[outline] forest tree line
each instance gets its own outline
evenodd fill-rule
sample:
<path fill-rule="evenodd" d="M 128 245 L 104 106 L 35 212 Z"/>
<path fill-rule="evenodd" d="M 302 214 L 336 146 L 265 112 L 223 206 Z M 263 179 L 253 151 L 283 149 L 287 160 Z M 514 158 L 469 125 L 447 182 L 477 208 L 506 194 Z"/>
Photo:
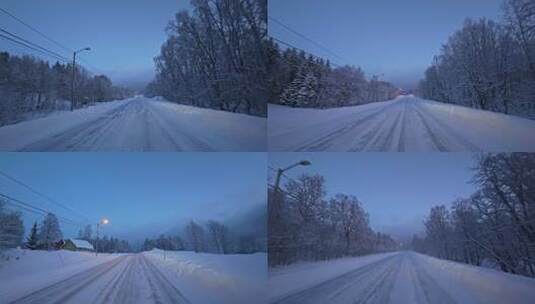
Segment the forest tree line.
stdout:
<path fill-rule="evenodd" d="M 467 19 L 462 28 L 453 34 L 442 48 L 440 55 L 434 58 L 433 64 L 426 70 L 424 79 L 420 84 L 419 91 L 423 98 L 486 110 L 527 117 L 535 117 L 535 0 L 506 0 L 503 7 L 504 19 L 498 22 L 483 18 L 478 20 Z"/>
<path fill-rule="evenodd" d="M 11 55 L 6 52 L 0 52 L 0 126 L 24 120 L 26 116 L 36 112 L 46 112 L 69 109 L 71 105 L 72 64 L 64 64 L 57 62 L 51 66 L 49 62 L 27 55 L 21 56 Z M 75 70 L 75 107 L 79 108 L 89 104 L 126 98 L 133 94 L 129 90 L 113 86 L 111 80 L 104 75 L 91 75 L 84 68 L 77 66 Z"/>
<path fill-rule="evenodd" d="M 332 68 L 329 61 L 309 55 L 302 51 L 292 48 L 281 50 L 278 44 L 270 39 L 268 54 L 271 68 L 269 81 L 270 93 L 269 102 L 294 107 L 317 108 L 328 108 L 358 105 L 389 100 L 397 96 L 399 90 L 393 85 L 374 76 L 368 80 L 362 69 L 351 66 L 344 66 Z"/>
<path fill-rule="evenodd" d="M 51 213 L 47 214 L 40 223 L 35 222 L 26 238 L 24 238 L 25 231 L 22 219 L 22 214 L 17 211 L 10 211 L 5 208 L 6 203 L 0 199 L 0 250 L 19 247 L 34 250 L 60 250 L 64 240 L 59 220 L 55 214 Z M 127 252 L 131 252 L 132 250 L 129 244 L 126 240 L 120 240 L 116 238 L 106 236 L 97 238 L 93 233 L 91 225 L 87 225 L 79 233 L 78 238 L 88 241 L 96 248 L 98 241 L 98 251 L 108 253 Z"/>
<path fill-rule="evenodd" d="M 180 11 L 167 27 L 168 40 L 162 45 L 160 55 L 155 58 L 156 72 L 155 80 L 147 86 L 146 94 L 150 96 L 162 96 L 169 101 L 183 104 L 260 116 L 267 116 L 266 101 L 269 95 L 269 88 L 266 86 L 269 68 L 266 52 L 267 18 L 267 0 L 242 0 L 238 1 L 218 0 L 191 0 L 192 11 Z"/>
<path fill-rule="evenodd" d="M 433 207 L 425 221 L 425 237 L 414 236 L 412 243 L 413 249 L 439 258 L 457 261 L 478 266 L 491 264 L 505 272 L 535 277 L 535 154 L 525 153 L 483 155 L 478 161 L 472 182 L 478 186 L 477 191 L 469 197 L 459 199 L 452 203 L 450 208 L 443 205 Z"/>
<path fill-rule="evenodd" d="M 358 256 L 373 253 L 395 250 L 400 246 L 389 235 L 373 231 L 369 224 L 369 217 L 362 204 L 355 196 L 343 194 L 337 194 L 330 198 L 326 198 L 325 179 L 320 175 L 303 175 L 296 179 L 289 179 L 282 189 L 270 188 L 268 194 L 268 214 L 269 218 L 268 235 L 268 262 L 269 266 L 285 265 L 300 261 L 309 261 L 324 260 L 348 256 Z"/>
<path fill-rule="evenodd" d="M 246 254 L 266 251 L 266 243 L 265 236 L 256 235 L 252 233 L 245 234 L 232 231 L 225 225 L 217 221 L 211 220 L 204 225 L 200 224 L 192 220 L 186 225 L 182 234 L 178 235 L 161 235 L 157 238 L 153 239 L 148 238 L 143 242 L 142 251 L 148 251 L 156 248 L 158 249 L 176 251 L 185 250 L 197 252 L 204 252 L 222 254 L 233 254 L 235 253 Z"/>

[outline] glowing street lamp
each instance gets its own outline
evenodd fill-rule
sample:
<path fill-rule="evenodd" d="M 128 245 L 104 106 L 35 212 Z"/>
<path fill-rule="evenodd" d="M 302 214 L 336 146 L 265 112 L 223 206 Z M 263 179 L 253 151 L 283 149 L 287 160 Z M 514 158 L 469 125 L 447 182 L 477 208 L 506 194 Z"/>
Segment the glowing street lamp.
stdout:
<path fill-rule="evenodd" d="M 75 106 L 75 75 L 76 59 L 76 55 L 84 51 L 90 51 L 91 49 L 90 47 L 86 47 L 84 48 L 83 48 L 73 52 L 72 72 L 71 83 L 71 111 L 73 111 Z"/>
<path fill-rule="evenodd" d="M 105 218 L 102 218 L 97 224 L 97 234 L 95 250 L 96 256 L 98 256 L 98 252 L 99 236 L 99 229 L 100 225 L 105 225 L 109 224 L 109 219 Z"/>

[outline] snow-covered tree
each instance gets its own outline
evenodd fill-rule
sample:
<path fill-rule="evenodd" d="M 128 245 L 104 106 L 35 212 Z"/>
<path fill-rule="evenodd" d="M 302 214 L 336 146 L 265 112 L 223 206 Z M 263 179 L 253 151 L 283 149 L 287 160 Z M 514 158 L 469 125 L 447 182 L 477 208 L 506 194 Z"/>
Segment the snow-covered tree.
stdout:
<path fill-rule="evenodd" d="M 9 211 L 5 210 L 5 202 L 0 199 L 0 249 L 13 248 L 20 246 L 22 241 L 24 232 L 24 228 L 20 212 Z"/>
<path fill-rule="evenodd" d="M 39 230 L 38 239 L 39 237 L 39 245 L 45 249 L 49 250 L 53 248 L 55 243 L 63 238 L 62 232 L 60 228 L 59 222 L 55 214 L 51 213 L 48 213 L 41 224 Z"/>
<path fill-rule="evenodd" d="M 371 253 L 388 251 L 397 248 L 397 243 L 388 235 L 374 232 L 369 226 L 368 215 L 363 208 L 359 200 L 354 196 L 342 194 L 336 194 L 331 199 L 326 199 L 325 179 L 319 175 L 304 175 L 296 179 L 291 179 L 284 185 L 284 189 L 269 189 L 268 194 L 269 223 L 268 248 L 268 262 L 270 266 L 293 263 L 302 260 L 321 260 L 346 256 L 353 256 Z"/>
<path fill-rule="evenodd" d="M 414 249 L 439 257 L 476 265 L 480 265 L 484 260 L 495 263 L 502 271 L 531 276 L 535 276 L 535 212 L 533 211 L 535 199 L 535 155 L 528 153 L 507 153 L 482 155 L 478 160 L 473 182 L 479 189 L 468 198 L 456 200 L 452 205 L 451 212 L 442 206 L 432 208 L 429 217 L 426 221 L 426 238 L 413 240 Z"/>
<path fill-rule="evenodd" d="M 243 0 L 239 1 L 217 0 L 197 0 L 191 2 L 193 8 L 190 12 L 184 11 L 177 13 L 174 20 L 170 22 L 167 28 L 168 40 L 162 45 L 160 55 L 155 58 L 156 78 L 148 88 L 148 95 L 160 95 L 173 102 L 189 104 L 196 106 L 263 116 L 267 114 L 266 103 L 271 93 L 269 89 L 269 74 L 271 70 L 267 38 L 267 0 Z"/>
<path fill-rule="evenodd" d="M 205 241 L 206 237 L 205 236 L 205 232 L 204 228 L 192 220 L 189 223 L 186 227 L 185 230 L 188 240 L 189 246 L 193 251 L 197 252 L 201 252 L 205 250 L 206 245 Z"/>
<path fill-rule="evenodd" d="M 63 104 L 71 99 L 71 90 L 72 64 L 64 64 L 57 62 L 51 66 L 48 62 L 29 56 L 21 56 L 11 55 L 6 52 L 0 52 L 0 126 L 18 121 L 23 118 L 24 114 L 37 111 L 42 112 L 62 109 Z M 87 103 L 101 102 L 124 98 L 133 95 L 129 90 L 112 86 L 110 79 L 103 75 L 92 76 L 84 68 L 79 67 L 75 68 L 77 108 Z"/>
<path fill-rule="evenodd" d="M 37 249 L 39 244 L 38 235 L 38 231 L 37 222 L 34 222 L 34 223 L 30 232 L 30 234 L 27 238 L 26 243 L 26 247 L 32 250 L 33 250 Z"/>
<path fill-rule="evenodd" d="M 504 7 L 505 20 L 498 22 L 486 19 L 473 20 L 467 19 L 461 29 L 454 32 L 426 72 L 424 80 L 420 84 L 419 92 L 425 98 L 482 109 L 529 117 L 533 117 L 535 112 L 535 32 L 533 24 L 535 24 L 535 0 L 506 0 Z"/>
<path fill-rule="evenodd" d="M 210 237 L 212 243 L 212 247 L 214 248 L 217 253 L 225 254 L 229 253 L 230 245 L 230 241 L 228 229 L 226 226 L 216 221 L 212 220 L 208 222 L 207 226 Z"/>

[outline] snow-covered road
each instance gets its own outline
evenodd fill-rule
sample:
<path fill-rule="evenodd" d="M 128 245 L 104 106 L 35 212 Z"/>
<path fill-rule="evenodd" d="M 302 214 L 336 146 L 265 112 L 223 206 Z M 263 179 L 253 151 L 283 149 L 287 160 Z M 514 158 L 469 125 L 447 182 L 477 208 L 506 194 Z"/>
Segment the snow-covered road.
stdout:
<path fill-rule="evenodd" d="M 267 253 L 245 254 L 215 254 L 184 251 L 162 251 L 157 249 L 136 254 L 108 254 L 102 253 L 97 256 L 93 252 L 70 251 L 65 250 L 51 251 L 16 249 L 10 249 L 0 252 L 0 303 L 116 303 L 120 304 L 141 303 L 206 303 L 239 304 L 251 303 L 251 299 L 260 304 L 268 303 L 266 290 L 267 274 Z"/>
<path fill-rule="evenodd" d="M 531 303 L 535 296 L 535 279 L 508 274 L 489 269 L 441 260 L 412 252 L 400 252 L 400 253 L 372 256 L 343 260 L 342 262 L 332 261 L 298 265 L 294 268 L 276 269 L 270 276 L 271 303 L 422 303 L 519 303 Z M 337 267 L 339 272 L 333 272 L 326 276 L 326 272 Z M 341 266 L 345 264 L 345 271 Z"/>
<path fill-rule="evenodd" d="M 395 100 L 358 106 L 323 110 L 311 109 L 296 109 L 275 105 L 269 105 L 268 139 L 270 151 L 426 151 L 445 151 L 528 152 L 535 151 L 535 121 L 507 115 L 425 100 L 414 97 L 400 97 Z"/>
<path fill-rule="evenodd" d="M 0 150 L 5 151 L 264 151 L 266 144 L 266 119 L 244 115 L 187 106 L 141 97 L 107 103 L 82 109 L 72 112 L 59 112 L 45 117 L 0 128 Z"/>
<path fill-rule="evenodd" d="M 13 304 L 32 303 L 150 303 L 167 303 L 171 304 L 190 303 L 182 294 L 160 271 L 148 258 L 141 254 L 121 256 L 67 278 L 61 281 L 31 293 L 12 302 Z"/>

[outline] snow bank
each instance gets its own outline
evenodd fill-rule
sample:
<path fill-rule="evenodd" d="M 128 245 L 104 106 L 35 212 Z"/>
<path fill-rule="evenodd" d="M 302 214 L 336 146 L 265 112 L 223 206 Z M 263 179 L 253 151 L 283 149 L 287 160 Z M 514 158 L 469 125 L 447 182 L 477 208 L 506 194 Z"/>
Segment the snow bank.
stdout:
<path fill-rule="evenodd" d="M 416 256 L 418 261 L 432 278 L 459 303 L 483 303 L 487 304 L 496 303 L 496 304 L 503 303 L 532 303 L 535 298 L 535 279 L 517 275 L 506 273 L 496 270 L 443 260 L 416 253 L 410 253 Z"/>
<path fill-rule="evenodd" d="M 223 255 L 180 251 L 176 252 L 168 251 L 164 252 L 159 249 L 142 253 L 154 262 L 167 276 L 185 295 L 193 303 L 267 303 L 266 289 L 267 273 L 267 257 L 266 253 Z"/>
<path fill-rule="evenodd" d="M 34 291 L 67 278 L 77 273 L 81 272 L 99 264 L 109 261 L 119 256 L 110 254 L 100 254 L 96 257 L 94 253 L 84 252 L 76 252 L 63 250 L 57 251 L 49 251 L 18 249 L 12 249 L 0 252 L 0 298 L 8 302 L 14 300 L 23 296 L 29 292 Z"/>
<path fill-rule="evenodd" d="M 332 260 L 315 262 L 303 262 L 281 267 L 271 268 L 269 272 L 268 288 L 270 301 L 276 300 L 288 295 L 311 287 L 319 283 L 323 282 L 364 266 L 382 260 L 398 253 L 384 253 L 359 257 L 349 257 Z"/>

